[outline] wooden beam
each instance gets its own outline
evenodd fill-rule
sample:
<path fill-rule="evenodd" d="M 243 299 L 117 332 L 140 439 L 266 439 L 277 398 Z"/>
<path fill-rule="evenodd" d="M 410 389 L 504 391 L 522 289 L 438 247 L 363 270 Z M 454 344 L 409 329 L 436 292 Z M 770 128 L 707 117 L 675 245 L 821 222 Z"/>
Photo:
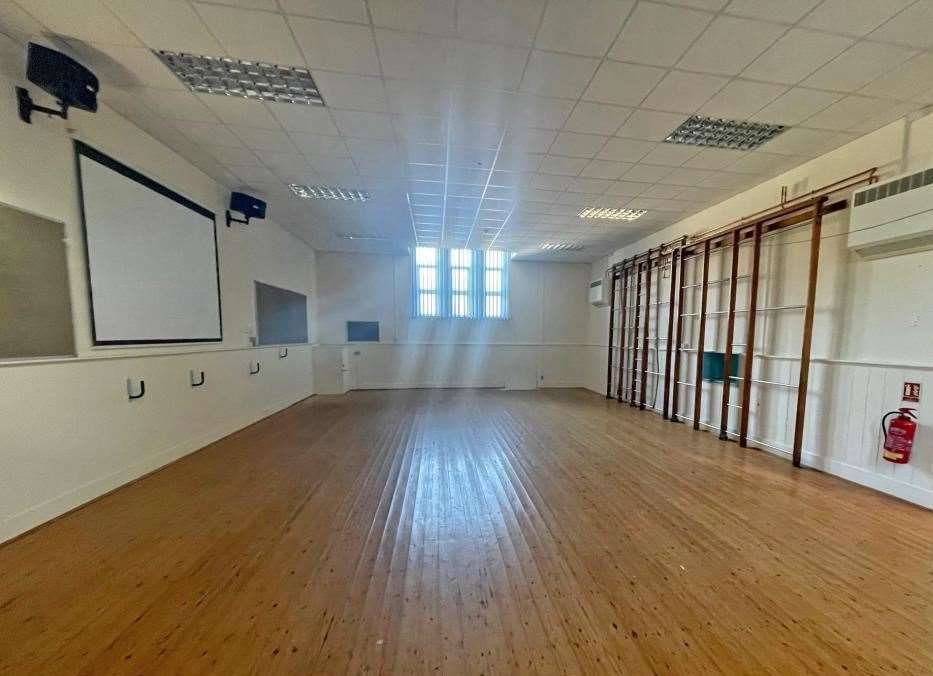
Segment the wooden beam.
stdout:
<path fill-rule="evenodd" d="M 750 398 L 752 382 L 757 311 L 757 301 L 760 265 L 761 241 L 763 225 L 759 223 L 754 226 L 753 237 L 752 266 L 750 276 L 749 298 L 743 364 L 740 428 L 739 437 L 739 445 L 743 447 L 747 446 L 749 416 L 750 412 Z"/>
<path fill-rule="evenodd" d="M 812 339 L 813 322 L 815 311 L 815 297 L 818 275 L 822 219 L 823 199 L 816 205 L 811 228 L 811 239 L 808 284 L 801 351 L 800 372 L 798 382 L 797 402 L 793 448 L 793 465 L 798 468 L 801 463 L 802 448 L 804 429 Z"/>
<path fill-rule="evenodd" d="M 649 256 L 645 266 L 645 310 L 641 367 L 639 407 L 641 410 L 645 410 L 646 400 L 648 365 L 649 335 L 650 327 L 651 305 L 652 261 L 649 252 Z M 660 249 L 658 261 L 660 264 Z"/>
<path fill-rule="evenodd" d="M 678 415 L 679 394 L 680 388 L 678 384 L 680 377 L 682 352 L 681 348 L 684 318 L 685 290 L 684 286 L 687 260 L 686 250 L 682 246 L 679 250 L 680 264 L 678 287 L 677 320 L 674 363 L 672 378 L 673 389 L 670 418 L 674 422 L 679 422 Z"/>
<path fill-rule="evenodd" d="M 638 264 L 635 269 L 636 278 L 635 305 L 633 316 L 633 337 L 631 351 L 630 382 L 630 389 L 629 402 L 630 406 L 636 406 L 636 387 L 635 368 L 637 353 L 640 312 L 641 276 L 641 264 Z"/>
<path fill-rule="evenodd" d="M 704 358 L 707 303 L 709 270 L 711 241 L 706 239 L 703 250 L 703 270 L 701 290 L 701 306 L 699 312 L 699 320 L 697 336 L 696 370 L 695 377 L 694 406 L 694 413 L 693 428 L 699 431 L 700 413 L 702 398 L 702 370 Z"/>
<path fill-rule="evenodd" d="M 740 230 L 733 231 L 732 244 L 732 255 L 730 277 L 729 303 L 727 324 L 726 343 L 724 354 L 723 377 L 723 385 L 721 403 L 720 428 L 719 439 L 728 440 L 729 405 L 731 390 L 731 365 L 734 337 L 738 269 L 740 248 Z"/>
<path fill-rule="evenodd" d="M 614 336 L 615 310 L 615 302 L 616 274 L 614 271 L 609 274 L 610 284 L 610 308 L 608 334 L 608 345 L 606 398 L 611 398 L 611 394 L 613 370 L 613 358 L 615 337 Z"/>
<path fill-rule="evenodd" d="M 671 372 L 671 360 L 674 335 L 675 305 L 677 283 L 677 269 L 679 249 L 675 249 L 671 254 L 671 263 L 670 286 L 668 302 L 668 321 L 665 352 L 664 383 L 662 414 L 663 419 L 668 419 L 670 407 L 669 403 L 671 382 L 670 378 Z"/>
<path fill-rule="evenodd" d="M 619 320 L 620 332 L 619 347 L 618 370 L 616 397 L 618 402 L 623 401 L 623 395 L 625 372 L 625 353 L 628 319 L 627 315 L 628 313 L 627 303 L 628 297 L 628 283 L 630 274 L 628 269 L 623 269 L 620 273 L 622 277 L 622 294 L 620 316 Z"/>

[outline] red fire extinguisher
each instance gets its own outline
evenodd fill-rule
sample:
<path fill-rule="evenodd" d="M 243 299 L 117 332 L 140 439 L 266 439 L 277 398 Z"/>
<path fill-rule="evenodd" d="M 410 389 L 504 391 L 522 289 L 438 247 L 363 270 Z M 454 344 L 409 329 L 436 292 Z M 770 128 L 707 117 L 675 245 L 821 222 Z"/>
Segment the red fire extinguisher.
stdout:
<path fill-rule="evenodd" d="M 909 462 L 911 452 L 917 427 L 915 409 L 903 407 L 884 415 L 881 424 L 884 440 L 884 449 L 883 458 L 894 463 L 903 464 Z M 886 428 L 885 424 L 892 415 L 898 415 Z"/>

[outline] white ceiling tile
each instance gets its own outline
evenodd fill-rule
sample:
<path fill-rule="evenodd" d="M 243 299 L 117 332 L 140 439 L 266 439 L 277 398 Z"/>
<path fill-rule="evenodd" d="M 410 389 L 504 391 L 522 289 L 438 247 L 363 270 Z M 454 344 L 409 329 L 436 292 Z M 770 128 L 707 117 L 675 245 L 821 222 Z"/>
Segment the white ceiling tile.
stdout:
<path fill-rule="evenodd" d="M 795 84 L 821 67 L 852 45 L 853 38 L 794 28 L 790 30 L 742 72 L 744 77 L 788 84 Z"/>
<path fill-rule="evenodd" d="M 758 19 L 787 23 L 794 23 L 798 21 L 818 4 L 822 0 L 781 0 L 777 3 L 773 0 L 732 0 L 725 11 L 731 14 Z"/>
<path fill-rule="evenodd" d="M 349 138 L 344 141 L 353 159 L 369 159 L 392 158 L 401 159 L 399 144 L 383 140 L 367 139 Z"/>
<path fill-rule="evenodd" d="M 187 90 L 166 90 L 143 87 L 128 87 L 122 89 L 145 105 L 151 112 L 166 119 L 177 120 L 185 120 L 199 122 L 217 122 L 218 118 L 205 106 L 200 98 Z"/>
<path fill-rule="evenodd" d="M 259 166 L 228 166 L 229 170 L 240 179 L 248 184 L 252 182 L 273 183 L 279 181 L 278 177 L 265 167 Z"/>
<path fill-rule="evenodd" d="M 533 50 L 531 54 L 521 84 L 520 90 L 544 96 L 575 98 L 580 96 L 599 64 L 597 59 Z"/>
<path fill-rule="evenodd" d="M 260 101 L 235 97 L 206 94 L 196 94 L 194 95 L 222 121 L 227 124 L 249 126 L 270 129 L 281 129 L 281 125 L 273 116 L 265 105 Z"/>
<path fill-rule="evenodd" d="M 831 105 L 803 122 L 802 126 L 836 130 L 847 129 L 858 125 L 895 107 L 896 103 L 887 100 L 858 96 L 847 96 Z"/>
<path fill-rule="evenodd" d="M 686 120 L 687 116 L 682 114 L 636 109 L 617 132 L 617 136 L 640 139 L 650 141 L 660 141 L 667 137 L 670 133 Z"/>
<path fill-rule="evenodd" d="M 251 152 L 256 156 L 261 163 L 281 177 L 288 179 L 293 173 L 300 172 L 305 172 L 310 171 L 311 167 L 306 157 L 297 152 L 284 152 L 278 151 L 256 150 Z"/>
<path fill-rule="evenodd" d="M 594 159 L 590 161 L 580 174 L 581 177 L 597 178 L 615 180 L 620 178 L 622 174 L 633 166 L 632 163 Z"/>
<path fill-rule="evenodd" d="M 777 24 L 727 16 L 720 16 L 712 22 L 703 34 L 690 48 L 677 65 L 682 68 L 727 75 L 735 75 L 739 73 L 782 35 L 788 27 Z"/>
<path fill-rule="evenodd" d="M 912 3 L 915 0 L 886 0 L 879 2 L 872 0 L 825 0 L 802 20 L 801 24 L 810 27 L 831 32 L 863 36 L 870 32 Z"/>
<path fill-rule="evenodd" d="M 447 146 L 432 144 L 405 144 L 403 148 L 405 159 L 410 163 L 446 164 L 447 156 Z"/>
<path fill-rule="evenodd" d="M 576 105 L 572 114 L 565 124 L 564 129 L 570 131 L 585 133 L 612 135 L 632 112 L 631 108 L 579 101 Z"/>
<path fill-rule="evenodd" d="M 281 10 L 287 14 L 310 16 L 319 18 L 350 22 L 369 23 L 365 0 L 278 0 Z"/>
<path fill-rule="evenodd" d="M 933 3 L 928 0 L 921 0 L 908 7 L 888 21 L 869 35 L 869 39 L 902 44 L 918 48 L 929 50 L 933 49 Z"/>
<path fill-rule="evenodd" d="M 139 46 L 139 42 L 129 30 L 111 13 L 100 0 L 76 0 L 65 2 L 58 0 L 22 0 L 18 3 L 29 14 L 57 35 L 67 38 L 71 37 L 86 41 L 112 45 Z"/>
<path fill-rule="evenodd" d="M 503 135 L 503 128 L 498 126 L 462 120 L 451 121 L 450 142 L 457 145 L 470 146 L 495 150 L 499 145 Z"/>
<path fill-rule="evenodd" d="M 546 97 L 541 97 L 525 94 L 517 94 L 512 105 L 511 120 L 520 125 L 549 129 L 560 129 L 568 118 L 575 104 L 574 100 Z"/>
<path fill-rule="evenodd" d="M 683 191 L 683 187 L 669 184 L 656 184 L 646 189 L 642 195 L 644 197 L 650 198 L 671 199 L 678 196 Z"/>
<path fill-rule="evenodd" d="M 462 88 L 457 87 L 451 90 L 451 115 L 457 118 L 495 125 L 505 125 L 510 118 L 515 101 L 515 94 L 510 92 L 496 91 L 472 87 Z"/>
<path fill-rule="evenodd" d="M 570 186 L 574 176 L 565 175 L 543 174 L 536 173 L 532 176 L 530 186 L 535 189 L 540 190 L 565 191 Z"/>
<path fill-rule="evenodd" d="M 126 26 L 150 48 L 185 52 L 208 55 L 223 55 L 223 50 L 189 2 L 182 0 L 106 0 L 108 6 Z"/>
<path fill-rule="evenodd" d="M 671 0 L 671 4 L 681 5 L 705 10 L 716 11 L 721 10 L 726 5 L 729 0 Z"/>
<path fill-rule="evenodd" d="M 587 165 L 588 161 L 583 158 L 575 158 L 552 155 L 546 155 L 539 166 L 537 171 L 544 173 L 577 176 L 581 171 Z"/>
<path fill-rule="evenodd" d="M 303 17 L 290 17 L 288 23 L 303 54 L 310 68 L 338 71 L 366 75 L 380 75 L 380 70 L 373 37 L 370 27 Z"/>
<path fill-rule="evenodd" d="M 855 91 L 886 72 L 893 70 L 913 56 L 915 52 L 906 48 L 890 45 L 860 41 L 818 70 L 803 82 L 804 86 L 837 91 Z"/>
<path fill-rule="evenodd" d="M 622 61 L 631 61 L 661 66 L 673 66 L 709 23 L 715 15 L 686 8 L 676 7 L 648 2 L 640 2 L 635 9 L 609 53 L 609 58 Z"/>
<path fill-rule="evenodd" d="M 897 120 L 909 114 L 917 109 L 918 104 L 910 103 L 888 102 L 889 104 L 879 112 L 864 118 L 854 125 L 848 128 L 851 131 L 863 133 L 868 133 Z"/>
<path fill-rule="evenodd" d="M 560 132 L 551 147 L 549 152 L 553 154 L 577 157 L 593 158 L 600 149 L 601 149 L 608 137 L 597 135 L 583 134 L 571 132 Z"/>
<path fill-rule="evenodd" d="M 528 50 L 505 45 L 495 45 L 464 40 L 454 40 L 448 59 L 446 80 L 460 85 L 487 87 L 493 89 L 516 90 L 519 86 L 528 56 Z"/>
<path fill-rule="evenodd" d="M 45 29 L 42 23 L 13 2 L 2 2 L 0 6 L 0 26 L 4 27 L 4 33 L 18 42 L 22 42 L 31 37 L 41 35 Z M 122 28 L 125 33 L 125 27 L 118 26 L 118 30 Z"/>
<path fill-rule="evenodd" d="M 628 106 L 638 106 L 667 73 L 665 69 L 656 67 L 635 65 L 610 61 L 604 61 L 582 97 L 586 100 Z"/>
<path fill-rule="evenodd" d="M 581 207 L 595 205 L 599 204 L 601 197 L 599 193 L 592 194 L 588 193 L 564 192 L 557 200 L 558 204 L 574 205 Z"/>
<path fill-rule="evenodd" d="M 356 166 L 350 158 L 333 156 L 315 156 L 308 159 L 309 164 L 316 173 L 334 175 L 352 175 L 357 173 Z"/>
<path fill-rule="evenodd" d="M 714 172 L 711 176 L 701 182 L 700 187 L 723 188 L 730 188 L 741 189 L 751 184 L 757 179 L 747 174 L 741 174 L 725 172 Z"/>
<path fill-rule="evenodd" d="M 728 84 L 700 109 L 700 114 L 710 117 L 737 119 L 746 119 L 770 103 L 779 96 L 786 92 L 788 88 L 782 85 L 764 83 L 735 79 Z"/>
<path fill-rule="evenodd" d="M 544 0 L 509 0 L 505 2 L 501 0 L 471 0 L 467 2 L 459 3 L 457 7 L 457 32 L 459 36 L 469 39 L 503 43 L 526 47 L 531 47 L 537 29 L 545 2 Z"/>
<path fill-rule="evenodd" d="M 494 163 L 496 156 L 496 148 L 481 148 L 458 146 L 451 146 L 449 153 L 449 163 L 450 167 L 460 167 L 468 169 L 481 169 L 483 177 L 482 181 L 485 182 L 486 178 Z"/>
<path fill-rule="evenodd" d="M 261 162 L 254 152 L 242 146 L 240 147 L 230 147 L 210 146 L 205 148 L 207 152 L 221 163 L 227 166 L 235 165 L 244 166 L 263 166 Z"/>
<path fill-rule="evenodd" d="M 395 115 L 392 121 L 398 138 L 407 142 L 441 144 L 446 143 L 448 132 L 446 118 L 406 115 Z"/>
<path fill-rule="evenodd" d="M 186 121 L 173 121 L 172 125 L 179 130 L 196 144 L 240 148 L 244 147 L 241 141 L 223 124 Z"/>
<path fill-rule="evenodd" d="M 289 131 L 335 135 L 339 133 L 331 118 L 329 111 L 326 107 L 281 103 L 266 103 L 266 107 L 279 122 L 283 128 Z"/>
<path fill-rule="evenodd" d="M 295 147 L 303 154 L 310 156 L 328 155 L 333 156 L 348 156 L 348 150 L 344 141 L 341 137 L 330 136 L 310 133 L 289 132 Z"/>
<path fill-rule="evenodd" d="M 220 42 L 226 53 L 235 57 L 248 60 L 259 60 L 277 64 L 302 66 L 305 64 L 283 16 L 274 13 L 199 3 L 195 3 L 195 7 L 212 33 Z"/>
<path fill-rule="evenodd" d="M 644 101 L 643 106 L 648 108 L 692 114 L 704 104 L 730 80 L 718 76 L 678 71 L 670 71 L 664 79 Z"/>
<path fill-rule="evenodd" d="M 825 130 L 798 128 L 788 129 L 762 146 L 764 152 L 812 157 L 822 154 L 824 148 L 831 144 L 838 135 L 834 132 Z"/>
<path fill-rule="evenodd" d="M 650 142 L 640 140 L 619 138 L 610 138 L 598 155 L 598 159 L 631 162 L 637 162 L 654 149 L 657 144 Z"/>
<path fill-rule="evenodd" d="M 527 152 L 542 153 L 546 153 L 551 146 L 557 136 L 555 131 L 549 130 L 519 127 L 512 127 L 507 130 L 503 143 L 503 147 L 515 147 L 520 148 Z"/>
<path fill-rule="evenodd" d="M 646 163 L 670 166 L 681 166 L 690 159 L 697 155 L 701 149 L 699 147 L 668 143 L 660 143 L 641 160 Z"/>
<path fill-rule="evenodd" d="M 395 140 L 395 131 L 390 118 L 387 114 L 360 111 L 334 110 L 332 114 L 335 123 L 341 134 L 352 137 L 367 138 L 387 140 Z"/>
<path fill-rule="evenodd" d="M 387 104 L 382 79 L 375 77 L 317 71 L 313 75 L 326 104 L 332 108 L 342 108 L 378 112 L 386 112 Z"/>
<path fill-rule="evenodd" d="M 728 171 L 742 173 L 776 175 L 808 160 L 808 158 L 769 153 L 762 151 L 755 151 L 747 154 L 747 155 L 728 167 Z"/>
<path fill-rule="evenodd" d="M 415 80 L 425 80 L 444 81 L 447 77 L 447 64 L 451 47 L 450 40 L 435 36 L 384 30 L 379 29 L 375 33 L 383 72 L 386 77 Z"/>
<path fill-rule="evenodd" d="M 672 172 L 672 167 L 638 163 L 623 174 L 622 179 L 626 181 L 643 182 L 653 183 L 659 181 Z"/>
<path fill-rule="evenodd" d="M 895 70 L 884 74 L 863 87 L 859 92 L 863 94 L 901 100 L 915 100 L 920 95 L 933 88 L 933 53 L 924 53 L 916 56 Z"/>
<path fill-rule="evenodd" d="M 296 148 L 292 140 L 284 131 L 231 125 L 231 129 L 243 142 L 249 148 L 259 150 L 282 151 L 292 151 Z"/>
<path fill-rule="evenodd" d="M 385 84 L 390 107 L 393 112 L 422 116 L 445 117 L 450 113 L 452 97 L 451 91 L 446 85 L 435 83 L 395 80 L 387 80 Z"/>
<path fill-rule="evenodd" d="M 496 169 L 519 172 L 536 170 L 544 156 L 542 153 L 530 153 L 517 149 L 502 148 L 499 153 L 496 164 Z"/>
<path fill-rule="evenodd" d="M 755 121 L 781 124 L 787 126 L 798 124 L 842 98 L 841 94 L 795 87 L 755 114 L 750 118 Z"/>
<path fill-rule="evenodd" d="M 456 13 L 454 0 L 368 0 L 374 25 L 397 29 L 442 35 L 453 35 L 456 30 Z"/>
<path fill-rule="evenodd" d="M 588 0 L 584 3 L 577 0 L 550 0 L 535 42 L 535 48 L 577 54 L 587 56 L 602 57 L 616 37 L 624 21 L 635 3 L 631 0 Z"/>
<path fill-rule="evenodd" d="M 711 174 L 711 170 L 680 167 L 675 169 L 661 179 L 661 183 L 679 186 L 697 186 Z"/>

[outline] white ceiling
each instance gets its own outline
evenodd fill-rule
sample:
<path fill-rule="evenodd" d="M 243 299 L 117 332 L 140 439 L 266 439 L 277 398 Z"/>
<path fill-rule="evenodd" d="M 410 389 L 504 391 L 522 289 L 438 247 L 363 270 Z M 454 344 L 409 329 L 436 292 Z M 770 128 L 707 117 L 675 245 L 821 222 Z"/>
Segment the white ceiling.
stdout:
<path fill-rule="evenodd" d="M 415 241 L 536 253 L 543 242 L 582 243 L 584 251 L 535 254 L 538 258 L 588 261 L 933 102 L 933 0 L 433 0 L 0 0 L 0 30 L 22 40 L 34 35 L 64 39 L 73 55 L 102 76 L 102 99 L 230 188 L 247 188 L 269 200 L 270 217 L 322 250 L 397 249 Z M 327 108 L 277 104 L 191 93 L 149 52 L 153 48 L 308 66 L 318 83 Z M 692 113 L 787 124 L 794 127 L 753 153 L 662 144 L 661 140 Z M 289 182 L 367 189 L 374 199 L 363 204 L 299 199 L 287 192 Z M 576 216 L 584 205 L 647 209 L 649 214 L 634 222 L 584 220 Z M 345 240 L 340 233 L 387 239 Z"/>

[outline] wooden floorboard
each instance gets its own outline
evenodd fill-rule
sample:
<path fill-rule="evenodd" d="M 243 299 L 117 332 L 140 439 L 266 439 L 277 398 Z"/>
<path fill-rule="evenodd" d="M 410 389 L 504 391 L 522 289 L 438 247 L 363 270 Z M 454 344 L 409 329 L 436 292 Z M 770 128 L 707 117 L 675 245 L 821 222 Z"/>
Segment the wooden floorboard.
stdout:
<path fill-rule="evenodd" d="M 452 390 L 365 392 L 311 399 L 235 434 L 0 548 L 0 674 L 504 674 L 677 674 L 930 673 L 933 662 L 933 517 L 930 512 L 756 450 L 747 450 L 582 390 L 519 392 Z"/>

